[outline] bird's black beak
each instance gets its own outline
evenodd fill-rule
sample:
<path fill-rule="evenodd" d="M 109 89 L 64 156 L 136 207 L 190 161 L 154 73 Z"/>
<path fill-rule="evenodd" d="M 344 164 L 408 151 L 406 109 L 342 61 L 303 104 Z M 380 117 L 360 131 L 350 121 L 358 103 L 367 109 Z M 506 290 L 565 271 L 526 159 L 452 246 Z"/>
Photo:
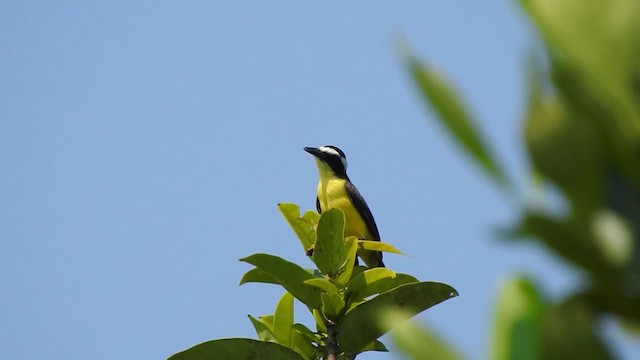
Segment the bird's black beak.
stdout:
<path fill-rule="evenodd" d="M 304 147 L 304 151 L 305 151 L 315 156 L 316 157 L 320 157 L 322 153 L 323 152 L 319 149 L 314 147 Z"/>

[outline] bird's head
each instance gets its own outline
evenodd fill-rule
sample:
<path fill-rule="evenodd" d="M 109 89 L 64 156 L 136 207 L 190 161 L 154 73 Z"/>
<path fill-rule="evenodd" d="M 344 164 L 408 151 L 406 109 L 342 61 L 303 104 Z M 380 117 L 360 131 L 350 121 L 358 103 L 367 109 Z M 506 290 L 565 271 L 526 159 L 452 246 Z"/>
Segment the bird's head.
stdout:
<path fill-rule="evenodd" d="M 314 156 L 321 176 L 323 173 L 330 172 L 338 177 L 347 179 L 346 168 L 347 170 L 347 161 L 345 153 L 337 147 L 330 145 L 325 145 L 318 148 L 312 147 L 305 147 L 304 150 Z"/>

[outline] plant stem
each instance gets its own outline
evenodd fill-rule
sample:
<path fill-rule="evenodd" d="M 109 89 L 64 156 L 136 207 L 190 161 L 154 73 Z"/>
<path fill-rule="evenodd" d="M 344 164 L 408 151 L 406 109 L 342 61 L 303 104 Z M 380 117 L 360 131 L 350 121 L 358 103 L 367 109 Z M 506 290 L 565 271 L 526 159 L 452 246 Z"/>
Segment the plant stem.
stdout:
<path fill-rule="evenodd" d="M 326 345 L 327 351 L 327 360 L 337 360 L 339 350 L 337 340 L 337 326 L 333 321 L 329 320 L 326 321 L 327 335 Z"/>

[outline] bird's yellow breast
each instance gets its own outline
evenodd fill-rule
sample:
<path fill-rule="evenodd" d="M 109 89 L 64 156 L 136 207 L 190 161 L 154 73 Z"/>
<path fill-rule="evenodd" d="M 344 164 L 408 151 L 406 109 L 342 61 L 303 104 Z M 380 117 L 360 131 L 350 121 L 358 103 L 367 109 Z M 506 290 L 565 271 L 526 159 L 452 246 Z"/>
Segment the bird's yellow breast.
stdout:
<path fill-rule="evenodd" d="M 341 209 L 345 216 L 345 237 L 351 236 L 355 236 L 361 239 L 372 239 L 373 237 L 369 232 L 364 221 L 352 203 L 346 191 L 345 186 L 346 180 L 334 177 L 327 179 L 320 178 L 317 190 L 317 194 L 322 211 L 324 211 L 335 208 Z"/>

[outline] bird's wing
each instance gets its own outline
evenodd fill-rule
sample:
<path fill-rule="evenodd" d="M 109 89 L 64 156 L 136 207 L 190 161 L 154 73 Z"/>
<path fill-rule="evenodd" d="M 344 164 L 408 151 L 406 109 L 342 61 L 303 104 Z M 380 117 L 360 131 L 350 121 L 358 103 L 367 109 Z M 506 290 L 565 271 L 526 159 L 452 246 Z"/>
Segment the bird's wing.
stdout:
<path fill-rule="evenodd" d="M 369 240 L 373 240 L 380 241 L 380 237 L 377 226 L 374 219 L 372 214 L 367 204 L 355 186 L 351 182 L 347 181 L 345 187 L 346 192 L 354 206 L 364 221 L 368 229 L 373 237 L 373 239 L 366 239 Z"/>
<path fill-rule="evenodd" d="M 321 205 L 320 207 L 320 202 L 318 197 L 316 197 L 316 208 L 318 213 L 321 214 L 322 212 Z"/>

